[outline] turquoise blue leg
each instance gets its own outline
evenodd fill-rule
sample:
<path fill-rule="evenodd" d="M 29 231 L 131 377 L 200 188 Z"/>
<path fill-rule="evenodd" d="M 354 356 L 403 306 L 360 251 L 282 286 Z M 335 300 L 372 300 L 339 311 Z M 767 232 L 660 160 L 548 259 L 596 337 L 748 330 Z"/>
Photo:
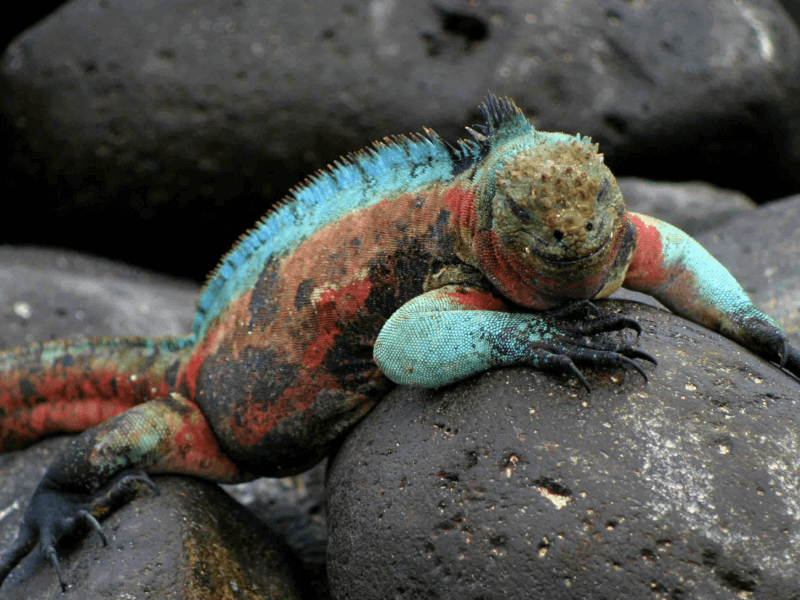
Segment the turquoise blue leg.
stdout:
<path fill-rule="evenodd" d="M 729 271 L 696 241 L 678 228 L 652 217 L 629 212 L 629 220 L 637 229 L 636 246 L 623 285 L 628 288 L 650 294 L 676 313 L 722 334 L 767 359 L 775 361 L 795 375 L 800 376 L 800 351 L 789 344 L 786 335 L 771 318 L 756 308 L 749 297 Z"/>

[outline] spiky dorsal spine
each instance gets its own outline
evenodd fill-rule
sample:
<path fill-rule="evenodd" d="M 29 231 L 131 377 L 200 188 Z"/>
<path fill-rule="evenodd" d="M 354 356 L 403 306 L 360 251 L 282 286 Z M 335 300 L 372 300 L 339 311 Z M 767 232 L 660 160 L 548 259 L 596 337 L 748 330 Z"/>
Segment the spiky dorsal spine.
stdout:
<path fill-rule="evenodd" d="M 479 144 L 487 150 L 498 145 L 508 139 L 532 132 L 533 129 L 520 108 L 510 98 L 499 98 L 490 92 L 480 107 L 486 122 L 486 126 L 480 128 L 483 133 L 470 132 Z"/>
<path fill-rule="evenodd" d="M 446 143 L 430 129 L 421 134 L 387 137 L 362 150 L 339 159 L 326 168 L 317 172 L 295 187 L 234 245 L 211 274 L 199 298 L 193 329 L 196 336 L 200 337 L 214 318 L 240 294 L 253 286 L 268 260 L 284 255 L 319 230 L 352 211 L 366 208 L 383 200 L 416 190 L 437 182 L 447 181 L 476 161 L 480 152 L 477 144 L 466 142 L 453 146 Z"/>
<path fill-rule="evenodd" d="M 474 140 L 471 144 L 476 144 L 480 150 L 480 157 L 485 157 L 495 148 L 507 141 L 519 136 L 534 133 L 534 129 L 526 119 L 521 109 L 509 98 L 499 98 L 490 92 L 485 100 L 481 103 L 480 107 L 485 119 L 485 125 L 475 125 L 474 129 L 467 126 L 467 131 Z"/>

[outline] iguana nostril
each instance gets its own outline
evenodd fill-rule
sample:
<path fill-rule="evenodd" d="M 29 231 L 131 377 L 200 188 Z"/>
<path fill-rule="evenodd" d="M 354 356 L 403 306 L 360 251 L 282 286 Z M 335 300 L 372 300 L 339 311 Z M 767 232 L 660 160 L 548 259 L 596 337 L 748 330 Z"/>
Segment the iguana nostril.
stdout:
<path fill-rule="evenodd" d="M 564 236 L 564 235 L 561 231 L 557 230 L 556 229 L 553 233 L 554 239 L 555 237 L 556 242 L 561 242 Z"/>
<path fill-rule="evenodd" d="M 593 224 L 590 222 L 588 222 L 585 227 L 585 228 L 587 232 L 591 232 L 593 229 Z"/>

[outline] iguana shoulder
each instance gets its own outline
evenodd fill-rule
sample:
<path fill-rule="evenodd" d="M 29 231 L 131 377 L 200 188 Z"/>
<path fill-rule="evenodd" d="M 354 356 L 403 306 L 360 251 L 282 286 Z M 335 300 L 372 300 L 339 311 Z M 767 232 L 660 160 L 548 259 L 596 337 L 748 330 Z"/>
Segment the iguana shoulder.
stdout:
<path fill-rule="evenodd" d="M 199 339 L 212 320 L 237 296 L 245 290 L 254 286 L 260 272 L 271 257 L 286 256 L 320 230 L 330 227 L 349 214 L 364 210 L 403 194 L 408 194 L 449 181 L 480 159 L 480 147 L 474 142 L 460 140 L 455 147 L 446 143 L 433 130 L 425 130 L 424 134 L 388 137 L 368 148 L 342 158 L 296 187 L 250 230 L 246 232 L 222 259 L 207 281 L 198 301 L 198 309 L 193 324 L 193 332 Z"/>

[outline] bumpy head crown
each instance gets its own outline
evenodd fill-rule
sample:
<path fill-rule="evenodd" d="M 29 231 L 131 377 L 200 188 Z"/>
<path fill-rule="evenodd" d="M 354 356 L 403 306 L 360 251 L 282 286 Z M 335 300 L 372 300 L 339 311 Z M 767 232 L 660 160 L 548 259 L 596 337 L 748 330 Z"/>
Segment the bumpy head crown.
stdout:
<path fill-rule="evenodd" d="M 539 146 L 516 153 L 495 171 L 495 196 L 492 204 L 493 224 L 498 234 L 510 250 L 553 263 L 575 262 L 590 257 L 604 246 L 613 233 L 615 217 L 623 210 L 622 199 L 613 176 L 604 164 L 597 147 L 577 138 Z"/>

